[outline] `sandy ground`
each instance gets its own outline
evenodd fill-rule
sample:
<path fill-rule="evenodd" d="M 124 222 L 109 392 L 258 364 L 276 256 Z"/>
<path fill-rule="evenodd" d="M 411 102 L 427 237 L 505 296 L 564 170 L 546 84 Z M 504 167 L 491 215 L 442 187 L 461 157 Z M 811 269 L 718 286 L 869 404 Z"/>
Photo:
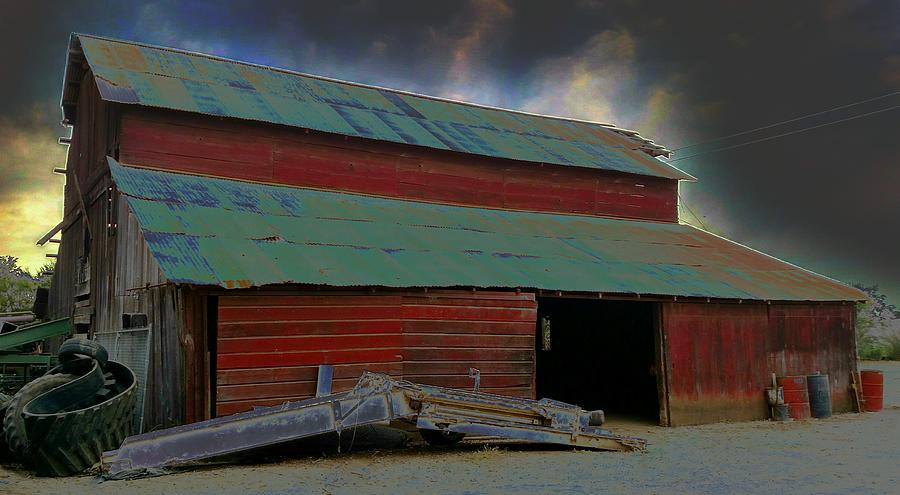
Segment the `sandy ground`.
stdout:
<path fill-rule="evenodd" d="M 615 432 L 646 437 L 651 443 L 646 453 L 603 453 L 497 443 L 467 443 L 444 449 L 417 447 L 384 451 L 372 450 L 278 459 L 267 463 L 209 467 L 156 478 L 101 483 L 89 476 L 61 479 L 34 478 L 26 471 L 0 467 L 0 493 L 19 494 L 43 493 L 128 494 L 177 493 L 216 494 L 282 494 L 439 493 L 456 494 L 489 493 L 710 493 L 898 493 L 900 473 L 900 363 L 874 362 L 862 366 L 885 371 L 885 411 L 875 414 L 845 414 L 825 420 L 788 423 L 757 422 L 674 428 L 626 425 L 615 428 Z"/>

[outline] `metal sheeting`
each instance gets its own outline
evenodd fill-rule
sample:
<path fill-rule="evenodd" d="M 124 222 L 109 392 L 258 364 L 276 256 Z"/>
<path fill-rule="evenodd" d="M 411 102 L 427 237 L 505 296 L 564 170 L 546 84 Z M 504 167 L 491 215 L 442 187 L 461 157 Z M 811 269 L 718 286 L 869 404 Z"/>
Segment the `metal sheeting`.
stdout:
<path fill-rule="evenodd" d="M 143 422 L 145 410 L 145 403 L 147 379 L 148 374 L 151 331 L 150 327 L 144 328 L 136 328 L 122 329 L 115 331 L 102 331 L 94 333 L 96 340 L 107 349 L 110 359 L 123 364 L 132 370 L 137 381 L 137 393 L 134 418 L 132 431 L 139 433 L 143 431 Z"/>
<path fill-rule="evenodd" d="M 653 157 L 668 154 L 667 150 L 637 135 L 608 125 L 535 115 L 456 102 L 338 81 L 187 52 L 83 35 L 73 35 L 73 51 L 80 45 L 93 73 L 103 100 L 126 104 L 134 104 L 280 124 L 351 136 L 508 159 L 585 167 L 676 179 L 692 180 L 691 176 Z"/>
<path fill-rule="evenodd" d="M 141 225 L 146 242 L 169 281 L 234 288 L 286 283 L 320 284 L 334 286 L 440 287 L 516 287 L 555 290 L 773 300 L 863 300 L 862 292 L 687 225 L 449 206 L 202 177 L 126 167 L 109 158 L 113 177 Z"/>

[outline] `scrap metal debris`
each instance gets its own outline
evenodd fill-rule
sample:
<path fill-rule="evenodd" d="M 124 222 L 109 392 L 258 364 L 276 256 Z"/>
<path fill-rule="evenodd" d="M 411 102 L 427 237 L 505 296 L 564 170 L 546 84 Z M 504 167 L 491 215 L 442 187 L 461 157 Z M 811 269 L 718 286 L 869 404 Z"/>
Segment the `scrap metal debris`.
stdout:
<path fill-rule="evenodd" d="M 176 467 L 212 458 L 359 426 L 401 420 L 413 422 L 422 432 L 427 442 L 445 444 L 460 441 L 465 434 L 483 435 L 601 450 L 622 451 L 644 450 L 646 443 L 643 439 L 618 436 L 600 428 L 604 419 L 602 411 L 586 411 L 577 406 L 548 399 L 532 400 L 420 384 L 395 379 L 383 374 L 365 372 L 351 390 L 271 407 L 260 407 L 251 411 L 129 437 L 118 450 L 103 453 L 100 472 L 107 479 L 126 479 L 163 474 Z"/>

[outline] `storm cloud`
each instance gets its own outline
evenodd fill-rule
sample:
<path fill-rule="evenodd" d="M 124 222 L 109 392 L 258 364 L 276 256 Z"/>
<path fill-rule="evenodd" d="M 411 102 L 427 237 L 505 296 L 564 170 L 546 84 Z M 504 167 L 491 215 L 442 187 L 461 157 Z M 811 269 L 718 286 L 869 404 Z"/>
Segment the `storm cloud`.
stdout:
<path fill-rule="evenodd" d="M 682 211 L 685 220 L 800 265 L 849 282 L 879 283 L 900 301 L 900 220 L 900 138 L 900 111 L 887 112 L 734 149 L 709 151 L 900 104 L 898 95 L 780 127 L 700 146 L 686 145 L 900 90 L 900 3 L 856 0 L 774 2 L 714 1 L 686 2 L 619 1 L 525 2 L 478 0 L 461 2 L 376 1 L 280 2 L 258 0 L 247 2 L 19 2 L 5 7 L 0 32 L 4 67 L 0 82 L 0 218 L 4 228 L 0 253 L 18 255 L 36 267 L 43 252 L 27 247 L 60 219 L 62 180 L 49 172 L 65 158 L 55 138 L 68 132 L 59 126 L 58 102 L 68 35 L 76 31 L 176 47 L 344 79 L 511 108 L 616 123 L 678 150 L 674 164 L 699 178 L 699 182 L 682 185 L 682 197 L 693 213 Z"/>

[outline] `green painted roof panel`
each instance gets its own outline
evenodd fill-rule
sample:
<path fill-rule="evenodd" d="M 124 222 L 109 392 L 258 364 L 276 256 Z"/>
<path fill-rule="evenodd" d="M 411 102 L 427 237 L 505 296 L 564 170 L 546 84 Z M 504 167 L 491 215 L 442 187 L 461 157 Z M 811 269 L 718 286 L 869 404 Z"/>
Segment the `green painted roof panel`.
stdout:
<path fill-rule="evenodd" d="M 689 175 L 654 157 L 662 148 L 642 138 L 633 139 L 620 134 L 609 125 L 522 113 L 334 80 L 234 61 L 201 54 L 85 35 L 73 35 L 73 44 L 79 44 L 94 74 L 101 96 L 108 101 L 223 116 L 299 127 L 337 134 L 500 158 L 592 168 L 676 179 L 694 179 Z"/>
<path fill-rule="evenodd" d="M 861 300 L 865 296 L 855 289 L 687 225 L 451 206 L 203 177 L 122 166 L 109 159 L 113 177 L 140 224 L 146 241 L 169 281 L 231 288 L 290 283 L 319 284 L 335 286 L 440 287 L 457 286 L 527 288 L 552 290 L 770 300 Z"/>

